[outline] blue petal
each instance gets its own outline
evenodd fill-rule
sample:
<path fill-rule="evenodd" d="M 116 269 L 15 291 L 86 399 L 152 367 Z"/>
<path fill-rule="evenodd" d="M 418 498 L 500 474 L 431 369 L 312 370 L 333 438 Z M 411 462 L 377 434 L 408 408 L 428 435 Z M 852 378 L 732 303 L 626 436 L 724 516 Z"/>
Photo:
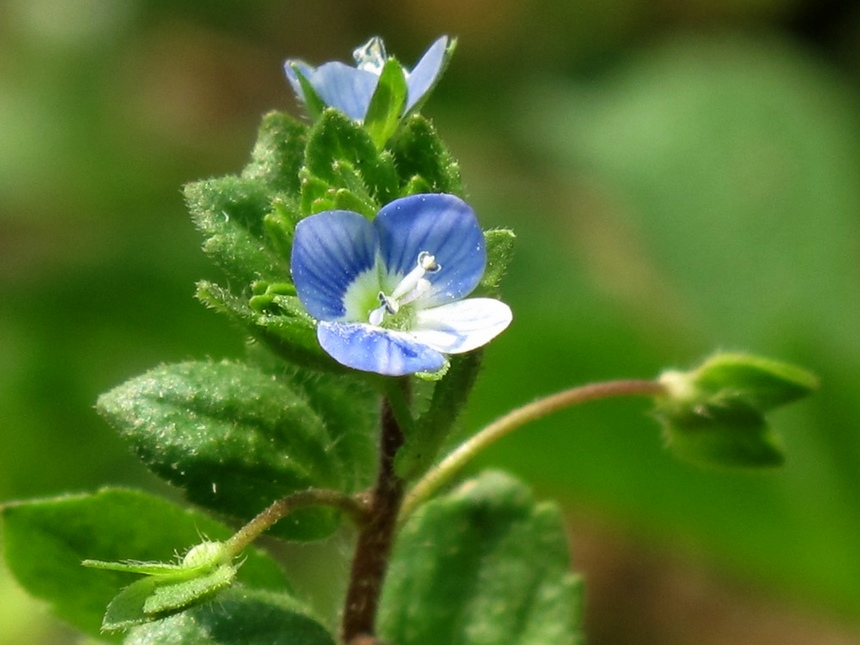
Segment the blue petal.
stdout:
<path fill-rule="evenodd" d="M 405 111 L 409 111 L 433 86 L 436 82 L 442 69 L 448 44 L 448 38 L 444 36 L 434 42 L 410 73 L 407 82 L 408 93 Z"/>
<path fill-rule="evenodd" d="M 314 70 L 309 79 L 312 85 L 326 105 L 337 109 L 356 121 L 363 121 L 380 77 L 369 71 L 357 69 L 339 62 L 329 62 Z"/>
<path fill-rule="evenodd" d="M 348 287 L 359 275 L 375 265 L 378 245 L 374 227 L 369 221 L 358 213 L 337 210 L 323 212 L 300 220 L 295 231 L 291 259 L 291 273 L 300 300 L 311 316 L 319 320 L 336 320 L 345 314 L 343 298 Z"/>
<path fill-rule="evenodd" d="M 444 194 L 423 194 L 397 199 L 383 207 L 374 221 L 379 237 L 380 250 L 384 264 L 390 273 L 404 275 L 415 268 L 419 253 L 427 252 L 435 256 L 442 269 L 424 276 L 431 282 L 431 288 L 421 301 L 423 307 L 430 307 L 460 299 L 470 293 L 477 285 L 485 270 L 486 254 L 483 235 L 472 208 L 457 196 Z"/>
<path fill-rule="evenodd" d="M 340 363 L 350 368 L 392 376 L 400 376 L 424 371 L 433 372 L 440 370 L 447 361 L 442 354 L 426 345 L 417 341 L 407 333 L 389 330 L 363 323 L 320 322 L 317 332 L 318 339 L 324 350 Z"/>

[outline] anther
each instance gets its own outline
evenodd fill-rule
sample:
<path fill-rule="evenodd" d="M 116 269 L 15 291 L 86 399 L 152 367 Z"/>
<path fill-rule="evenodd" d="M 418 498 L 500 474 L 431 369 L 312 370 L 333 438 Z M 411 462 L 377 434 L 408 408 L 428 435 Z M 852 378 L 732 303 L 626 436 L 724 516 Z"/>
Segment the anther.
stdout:
<path fill-rule="evenodd" d="M 418 256 L 417 263 L 424 271 L 431 273 L 438 272 L 442 267 L 436 261 L 435 256 L 425 251 L 421 251 Z"/>

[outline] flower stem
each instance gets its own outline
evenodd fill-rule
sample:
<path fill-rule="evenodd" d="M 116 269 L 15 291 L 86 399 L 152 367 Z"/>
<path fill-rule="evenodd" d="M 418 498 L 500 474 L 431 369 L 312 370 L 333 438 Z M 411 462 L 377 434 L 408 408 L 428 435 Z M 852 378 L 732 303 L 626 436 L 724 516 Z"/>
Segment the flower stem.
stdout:
<path fill-rule="evenodd" d="M 664 386 L 660 382 L 649 380 L 620 380 L 575 387 L 537 400 L 512 411 L 482 429 L 450 453 L 436 466 L 427 472 L 410 491 L 402 504 L 400 522 L 404 521 L 413 511 L 453 478 L 460 470 L 480 452 L 503 437 L 524 425 L 558 410 L 585 402 L 618 396 L 657 396 L 665 393 Z"/>
<path fill-rule="evenodd" d="M 403 434 L 390 397 L 384 397 L 382 406 L 379 472 L 375 485 L 371 493 L 369 518 L 360 531 L 358 536 L 345 603 L 342 622 L 342 639 L 344 643 L 373 642 L 378 604 L 397 525 L 397 521 L 405 490 L 405 482 L 395 473 L 394 462 L 397 452 L 403 443 Z M 397 384 L 402 388 L 398 394 L 405 399 L 408 380 Z"/>
<path fill-rule="evenodd" d="M 294 493 L 273 503 L 261 512 L 229 539 L 225 543 L 229 556 L 234 557 L 240 553 L 265 531 L 277 522 L 298 508 L 318 505 L 333 506 L 345 512 L 360 526 L 366 523 L 369 518 L 369 506 L 366 499 L 362 496 L 356 496 L 333 490 L 311 488 L 306 490 Z"/>

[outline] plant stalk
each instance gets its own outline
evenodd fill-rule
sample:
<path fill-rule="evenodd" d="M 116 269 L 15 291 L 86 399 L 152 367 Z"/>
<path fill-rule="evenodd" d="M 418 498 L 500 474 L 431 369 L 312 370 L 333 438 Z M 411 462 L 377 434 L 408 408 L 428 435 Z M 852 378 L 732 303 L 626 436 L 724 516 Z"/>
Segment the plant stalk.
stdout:
<path fill-rule="evenodd" d="M 405 482 L 395 473 L 394 462 L 396 454 L 403 443 L 403 434 L 390 401 L 390 395 L 383 398 L 381 419 L 380 458 L 378 475 L 370 497 L 369 519 L 359 531 L 343 613 L 341 635 L 344 643 L 350 644 L 374 642 L 376 616 L 379 600 L 397 525 L 397 521 L 405 490 Z M 403 381 L 404 388 L 407 382 Z"/>
<path fill-rule="evenodd" d="M 348 514 L 357 525 L 361 526 L 368 520 L 370 511 L 366 500 L 359 496 L 354 496 L 335 490 L 311 488 L 306 490 L 296 492 L 273 503 L 262 511 L 230 538 L 225 544 L 231 557 L 235 557 L 265 531 L 298 508 L 321 505 L 336 507 Z"/>
<path fill-rule="evenodd" d="M 493 443 L 522 426 L 561 409 L 589 401 L 612 397 L 627 396 L 658 396 L 665 393 L 665 388 L 660 382 L 651 380 L 618 380 L 575 387 L 540 399 L 516 409 L 501 417 L 475 434 L 449 454 L 437 465 L 428 471 L 422 479 L 411 489 L 402 506 L 400 522 L 404 521 L 413 511 L 453 478 L 461 469 L 479 453 Z"/>

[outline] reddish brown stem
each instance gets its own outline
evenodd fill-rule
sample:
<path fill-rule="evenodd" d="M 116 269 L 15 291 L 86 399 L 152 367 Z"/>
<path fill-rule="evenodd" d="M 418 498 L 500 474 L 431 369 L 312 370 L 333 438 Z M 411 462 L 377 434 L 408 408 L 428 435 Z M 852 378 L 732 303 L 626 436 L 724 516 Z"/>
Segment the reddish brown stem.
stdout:
<path fill-rule="evenodd" d="M 381 419 L 380 461 L 376 483 L 371 495 L 369 519 L 359 532 L 342 619 L 342 638 L 344 643 L 374 642 L 375 623 L 379 600 L 396 529 L 398 516 L 404 495 L 405 483 L 395 472 L 394 459 L 403 442 L 403 435 L 387 397 L 383 401 Z"/>

